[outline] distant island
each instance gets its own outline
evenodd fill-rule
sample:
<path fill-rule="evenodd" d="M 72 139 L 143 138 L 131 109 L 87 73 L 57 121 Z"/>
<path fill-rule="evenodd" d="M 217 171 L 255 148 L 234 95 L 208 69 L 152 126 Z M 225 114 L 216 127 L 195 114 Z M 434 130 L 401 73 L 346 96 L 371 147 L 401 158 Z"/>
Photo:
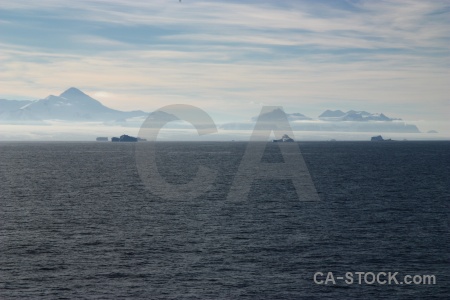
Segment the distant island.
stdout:
<path fill-rule="evenodd" d="M 135 137 L 127 135 L 124 134 L 119 137 L 113 137 L 111 138 L 111 142 L 140 142 L 147 141 L 146 139 L 138 138 L 140 137 Z M 96 140 L 98 142 L 108 142 L 110 138 L 106 137 L 97 137 Z"/>
<path fill-rule="evenodd" d="M 273 142 L 293 142 L 295 141 L 286 134 L 284 134 L 281 139 L 274 139 Z"/>
<path fill-rule="evenodd" d="M 118 139 L 118 137 L 112 137 L 111 140 L 113 142 L 141 142 L 146 141 L 148 140 L 137 137 L 134 137 L 127 135 L 123 134 L 125 135 L 121 135 Z"/>

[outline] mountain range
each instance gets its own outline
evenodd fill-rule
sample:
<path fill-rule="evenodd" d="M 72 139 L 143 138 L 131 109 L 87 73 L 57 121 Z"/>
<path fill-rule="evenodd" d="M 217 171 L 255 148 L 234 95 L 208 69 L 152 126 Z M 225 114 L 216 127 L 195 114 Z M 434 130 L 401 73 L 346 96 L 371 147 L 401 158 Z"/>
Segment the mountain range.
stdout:
<path fill-rule="evenodd" d="M 45 120 L 80 121 L 89 122 L 87 121 L 100 122 L 120 122 L 129 118 L 140 117 L 145 117 L 149 114 L 140 110 L 126 112 L 112 109 L 103 105 L 103 104 L 82 92 L 78 89 L 72 87 L 67 90 L 58 96 L 51 95 L 43 99 L 32 101 L 4 100 L 0 100 L 0 123 L 45 123 Z"/>
<path fill-rule="evenodd" d="M 48 120 L 58 120 L 68 122 L 101 122 L 108 124 L 139 127 L 149 113 L 140 110 L 130 111 L 121 111 L 110 108 L 76 88 L 71 87 L 58 96 L 51 95 L 43 99 L 31 101 L 7 100 L 0 100 L 0 123 L 7 124 L 48 124 Z M 306 131 L 330 131 L 353 132 L 420 132 L 415 125 L 405 124 L 401 119 L 388 117 L 382 113 L 372 113 L 352 110 L 345 112 L 338 110 L 325 110 L 316 120 L 299 113 L 285 113 L 280 107 L 256 117 L 251 118 L 249 122 L 227 123 L 220 125 L 221 130 L 252 130 L 257 119 L 263 122 L 273 122 L 288 119 L 293 130 Z M 168 122 L 177 120 L 176 116 L 160 111 L 150 114 L 152 120 L 157 122 L 155 126 L 159 126 L 159 120 Z M 185 128 L 186 124 L 174 122 L 168 126 L 172 128 Z M 150 120 L 146 126 L 152 126 Z"/>
<path fill-rule="evenodd" d="M 411 124 L 406 124 L 398 118 L 392 118 L 388 117 L 382 113 L 371 113 L 364 111 L 358 111 L 352 110 L 345 112 L 338 110 L 327 110 L 320 115 L 317 119 L 310 118 L 300 113 L 285 113 L 281 108 L 278 108 L 258 116 L 251 118 L 250 122 L 238 122 L 221 124 L 220 128 L 226 130 L 252 130 L 257 120 L 261 122 L 278 122 L 284 120 L 286 116 L 293 130 L 302 131 L 324 131 L 347 132 L 392 132 L 415 133 L 421 132 L 416 126 Z"/>
<path fill-rule="evenodd" d="M 357 121 L 355 122 L 364 121 L 399 121 L 402 119 L 396 118 L 392 118 L 388 117 L 382 113 L 371 113 L 364 111 L 358 111 L 352 110 L 345 112 L 338 110 L 326 110 L 320 115 L 319 115 L 318 119 L 324 121 Z M 281 108 L 277 108 L 272 111 L 266 113 L 259 116 L 260 121 L 274 121 L 280 119 L 281 114 L 286 114 L 288 121 L 298 121 L 313 120 L 313 118 L 308 117 L 300 113 L 285 113 Z M 250 120 L 254 122 L 258 119 L 257 115 Z"/>
<path fill-rule="evenodd" d="M 402 120 L 398 118 L 390 118 L 382 113 L 371 113 L 364 111 L 356 111 L 352 110 L 345 112 L 338 110 L 327 110 L 319 116 L 319 120 L 330 121 L 387 121 Z"/>

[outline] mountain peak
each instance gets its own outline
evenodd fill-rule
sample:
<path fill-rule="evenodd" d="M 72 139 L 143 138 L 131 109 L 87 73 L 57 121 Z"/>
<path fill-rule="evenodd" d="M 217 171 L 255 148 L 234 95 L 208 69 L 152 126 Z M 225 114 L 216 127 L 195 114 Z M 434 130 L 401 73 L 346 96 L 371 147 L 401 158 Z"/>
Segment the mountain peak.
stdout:
<path fill-rule="evenodd" d="M 322 113 L 319 117 L 320 118 L 341 117 L 345 115 L 345 113 L 343 111 L 339 110 L 330 110 L 328 109 Z"/>
<path fill-rule="evenodd" d="M 57 120 L 69 121 L 112 122 L 134 118 L 146 117 L 147 113 L 141 111 L 125 112 L 112 109 L 105 106 L 97 100 L 84 93 L 75 87 L 71 87 L 65 91 L 59 96 L 51 95 L 45 98 L 34 101 L 29 101 L 22 103 L 9 103 L 4 104 L 0 102 L 0 124 L 4 120 L 30 121 Z"/>
<path fill-rule="evenodd" d="M 75 97 L 84 96 L 88 96 L 80 90 L 74 87 L 71 87 L 61 94 L 60 97 L 68 98 Z"/>

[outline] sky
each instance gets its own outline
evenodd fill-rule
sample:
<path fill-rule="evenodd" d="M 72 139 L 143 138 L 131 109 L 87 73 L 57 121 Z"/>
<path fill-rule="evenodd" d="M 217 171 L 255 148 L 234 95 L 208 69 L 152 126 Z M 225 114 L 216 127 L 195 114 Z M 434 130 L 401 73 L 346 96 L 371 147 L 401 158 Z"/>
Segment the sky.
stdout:
<path fill-rule="evenodd" d="M 51 94 L 58 95 L 70 87 L 77 87 L 109 107 L 122 110 L 155 110 L 167 104 L 190 104 L 202 108 L 217 120 L 242 120 L 258 114 L 262 105 L 282 105 L 287 113 L 298 112 L 315 118 L 326 109 L 357 110 L 382 113 L 417 124 L 422 129 L 447 130 L 450 109 L 450 1 L 381 0 L 377 1 L 348 0 L 332 1 L 227 1 L 163 0 L 147 1 L 123 0 L 62 1 L 58 0 L 24 1 L 0 1 L 0 99 L 39 99 Z"/>

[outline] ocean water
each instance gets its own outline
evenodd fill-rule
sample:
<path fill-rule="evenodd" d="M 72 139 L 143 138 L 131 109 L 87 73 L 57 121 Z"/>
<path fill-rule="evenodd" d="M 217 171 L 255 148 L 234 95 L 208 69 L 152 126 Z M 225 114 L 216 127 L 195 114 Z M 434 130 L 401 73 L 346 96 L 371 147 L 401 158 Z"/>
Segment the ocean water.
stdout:
<path fill-rule="evenodd" d="M 450 294 L 450 226 L 450 142 L 304 142 L 299 145 L 320 198 L 314 202 L 300 202 L 290 180 L 268 179 L 254 181 L 247 199 L 227 202 L 227 195 L 247 145 L 242 142 L 162 142 L 157 144 L 157 162 L 160 174 L 169 182 L 178 184 L 190 182 L 201 164 L 217 170 L 219 174 L 211 189 L 194 199 L 163 199 L 151 193 L 138 175 L 132 143 L 26 143 L 0 142 L 0 299 L 48 298 L 53 299 L 276 299 L 330 298 L 339 299 L 364 298 L 448 298 Z M 336 276 L 342 276 L 347 272 L 399 272 L 398 280 L 403 275 L 436 275 L 436 285 L 345 284 L 342 280 L 332 284 L 316 284 L 313 279 L 316 272 L 332 272 Z M 268 144 L 263 158 L 265 162 L 282 162 L 283 158 L 277 144 Z"/>

